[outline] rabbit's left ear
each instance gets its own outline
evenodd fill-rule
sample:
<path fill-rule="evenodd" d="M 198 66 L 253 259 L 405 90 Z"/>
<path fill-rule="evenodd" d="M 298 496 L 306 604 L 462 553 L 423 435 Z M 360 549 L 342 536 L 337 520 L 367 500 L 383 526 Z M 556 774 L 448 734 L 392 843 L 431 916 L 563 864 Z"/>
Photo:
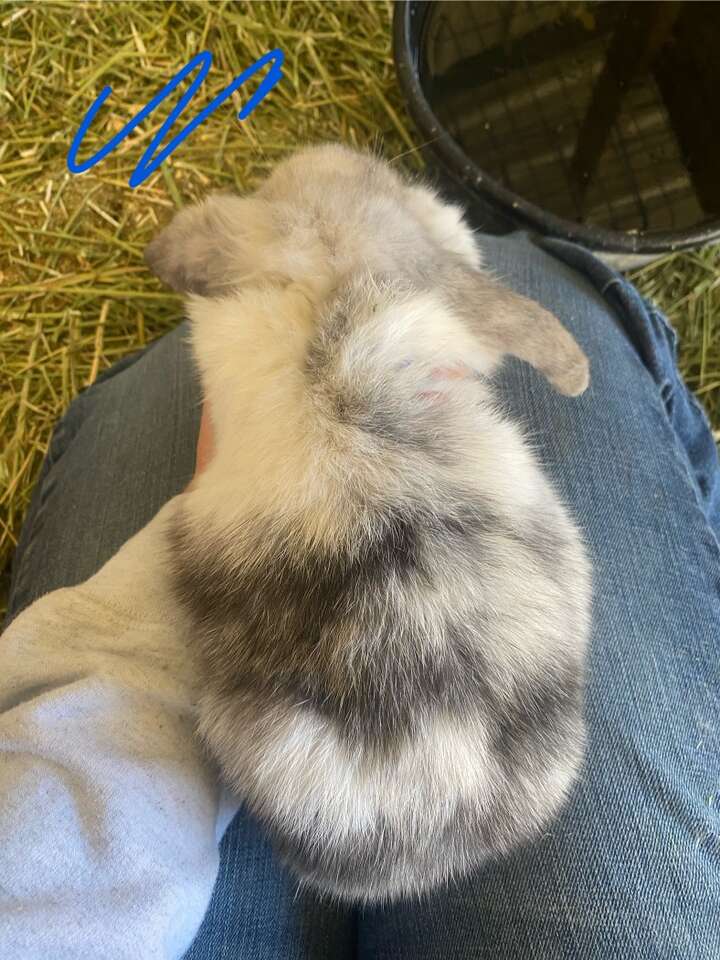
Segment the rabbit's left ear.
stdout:
<path fill-rule="evenodd" d="M 254 200 L 224 194 L 211 194 L 205 201 L 180 211 L 146 248 L 145 259 L 151 270 L 175 291 L 203 296 L 220 296 L 239 283 L 253 268 L 252 250 L 255 245 L 251 235 L 257 215 Z"/>
<path fill-rule="evenodd" d="M 510 354 L 531 364 L 561 393 L 568 396 L 576 396 L 583 393 L 589 385 L 589 361 L 573 337 L 554 315 L 533 301 L 504 287 L 491 277 L 479 271 L 463 269 L 455 272 L 446 287 L 446 292 L 454 308 L 481 344 L 498 358 Z"/>

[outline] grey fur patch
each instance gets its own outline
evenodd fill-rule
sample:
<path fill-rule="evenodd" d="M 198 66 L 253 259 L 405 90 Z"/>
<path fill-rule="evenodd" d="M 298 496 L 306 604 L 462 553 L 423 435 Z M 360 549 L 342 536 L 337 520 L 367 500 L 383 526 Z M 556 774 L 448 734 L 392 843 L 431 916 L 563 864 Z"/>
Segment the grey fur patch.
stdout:
<path fill-rule="evenodd" d="M 481 655 L 481 644 L 490 640 L 492 617 L 481 607 L 461 626 L 447 616 L 442 647 L 403 605 L 403 588 L 412 582 L 430 587 L 435 578 L 431 555 L 442 549 L 451 554 L 482 551 L 483 534 L 497 530 L 497 520 L 489 509 L 461 502 L 441 515 L 387 507 L 359 528 L 353 541 L 329 555 L 306 549 L 294 542 L 292 532 L 256 526 L 234 534 L 235 546 L 242 539 L 244 554 L 263 559 L 234 568 L 225 561 L 229 544 L 202 542 L 184 522 L 176 522 L 171 531 L 177 597 L 193 616 L 209 661 L 225 678 L 225 689 L 251 688 L 298 703 L 307 703 L 338 723 L 347 739 L 388 749 L 414 733 L 420 720 L 438 708 L 459 712 L 486 697 L 492 680 Z M 387 584 L 396 583 L 397 609 L 388 606 Z M 353 656 L 355 648 L 365 650 L 364 656 Z M 333 648 L 345 644 L 344 656 Z"/>

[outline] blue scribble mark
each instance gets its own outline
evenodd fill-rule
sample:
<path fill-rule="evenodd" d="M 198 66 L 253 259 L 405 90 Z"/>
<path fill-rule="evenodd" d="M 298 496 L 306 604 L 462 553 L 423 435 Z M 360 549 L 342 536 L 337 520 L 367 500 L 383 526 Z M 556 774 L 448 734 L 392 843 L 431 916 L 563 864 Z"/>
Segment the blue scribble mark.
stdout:
<path fill-rule="evenodd" d="M 168 132 L 203 82 L 212 64 L 212 54 L 209 50 L 199 53 L 180 70 L 156 96 L 118 133 L 100 150 L 86 161 L 77 162 L 77 153 L 91 124 L 102 106 L 112 92 L 112 88 L 106 85 L 88 111 L 72 142 L 67 158 L 68 169 L 74 174 L 81 173 L 93 167 L 116 148 L 190 73 L 199 68 L 199 72 L 150 143 L 130 177 L 129 184 L 131 188 L 137 187 L 181 144 L 183 140 L 248 79 L 269 63 L 271 67 L 256 91 L 238 114 L 240 120 L 245 120 L 281 79 L 284 54 L 279 48 L 267 53 L 236 78 L 169 142 L 165 148 L 155 157 L 155 152 Z"/>

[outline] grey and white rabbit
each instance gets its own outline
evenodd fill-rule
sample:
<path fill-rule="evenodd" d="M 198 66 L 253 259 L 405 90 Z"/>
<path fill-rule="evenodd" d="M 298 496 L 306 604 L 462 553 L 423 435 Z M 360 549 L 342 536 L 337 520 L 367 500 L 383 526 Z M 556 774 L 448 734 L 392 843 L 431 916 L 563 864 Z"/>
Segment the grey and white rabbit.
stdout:
<path fill-rule="evenodd" d="M 335 145 L 303 149 L 281 164 L 251 197 L 216 195 L 179 213 L 147 250 L 147 261 L 162 279 L 187 295 L 192 341 L 214 425 L 216 454 L 189 493 L 181 497 L 168 534 L 177 596 L 186 609 L 201 662 L 198 728 L 229 782 L 267 829 L 281 854 L 303 882 L 337 898 L 372 902 L 412 895 L 456 878 L 536 835 L 559 810 L 579 770 L 585 745 L 582 709 L 585 649 L 589 631 L 590 571 L 581 537 L 520 431 L 500 410 L 488 378 L 506 353 L 530 362 L 563 394 L 577 396 L 588 384 L 588 361 L 570 335 L 548 311 L 503 287 L 483 269 L 479 249 L 460 212 L 376 157 Z"/>

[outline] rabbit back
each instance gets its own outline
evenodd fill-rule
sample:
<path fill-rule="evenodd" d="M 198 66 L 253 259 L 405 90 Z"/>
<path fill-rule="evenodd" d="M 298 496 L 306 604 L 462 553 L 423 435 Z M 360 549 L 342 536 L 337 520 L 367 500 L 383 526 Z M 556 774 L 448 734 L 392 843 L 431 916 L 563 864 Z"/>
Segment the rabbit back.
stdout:
<path fill-rule="evenodd" d="M 437 335 L 415 322 L 408 337 L 393 327 L 393 309 L 406 318 L 409 306 L 396 294 L 354 286 L 327 307 L 331 316 L 280 362 L 270 341 L 260 351 L 274 385 L 272 421 L 291 424 L 284 447 L 280 436 L 258 469 L 251 502 L 243 503 L 230 461 L 214 465 L 236 499 L 221 502 L 219 493 L 190 496 L 171 528 L 177 595 L 191 614 L 205 664 L 199 728 L 230 781 L 265 825 L 298 876 L 332 896 L 372 900 L 407 895 L 463 873 L 536 834 L 559 808 L 578 769 L 583 752 L 582 685 L 590 573 L 580 537 L 517 428 L 502 416 L 483 377 L 448 379 L 426 389 L 438 358 L 456 360 L 460 335 Z M 253 431 L 252 411 L 240 408 L 227 417 Z M 427 311 L 428 324 L 438 323 L 438 304 Z M 251 443 L 236 426 L 238 445 Z M 261 382 L 247 387 L 262 396 Z M 271 478 L 282 464 L 282 482 Z"/>

